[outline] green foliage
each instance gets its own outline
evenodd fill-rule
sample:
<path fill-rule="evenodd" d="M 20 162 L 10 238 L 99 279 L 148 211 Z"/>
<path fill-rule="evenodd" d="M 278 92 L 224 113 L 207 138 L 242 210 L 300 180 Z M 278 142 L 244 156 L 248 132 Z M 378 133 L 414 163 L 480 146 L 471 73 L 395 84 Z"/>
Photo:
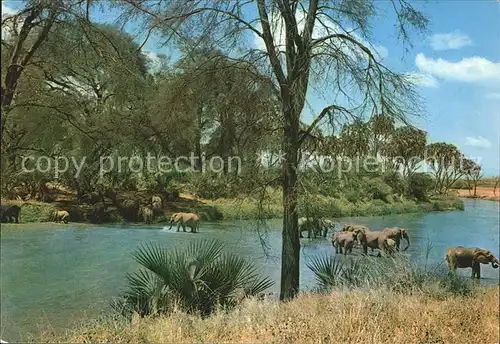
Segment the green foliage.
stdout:
<path fill-rule="evenodd" d="M 152 244 L 141 246 L 134 252 L 134 259 L 144 268 L 138 272 L 127 275 L 129 288 L 120 299 L 112 301 L 112 307 L 122 315 L 129 317 L 136 313 L 142 316 L 154 316 L 171 313 L 175 306 L 189 313 L 198 313 L 205 317 L 215 311 L 217 307 L 230 308 L 236 306 L 244 297 L 257 295 L 275 284 L 270 279 L 259 277 L 256 267 L 244 259 L 234 254 L 223 252 L 223 245 L 216 241 L 197 241 L 192 243 L 185 249 L 168 252 L 165 248 Z"/>
<path fill-rule="evenodd" d="M 344 261 L 332 256 L 316 256 L 307 265 L 315 275 L 320 290 L 328 290 L 334 288 L 347 288 L 351 289 L 360 288 L 377 289 L 384 288 L 399 294 L 408 295 L 419 293 L 435 298 L 441 299 L 451 295 L 469 296 L 473 294 L 474 285 L 470 279 L 451 274 L 440 264 L 432 266 L 416 264 L 403 256 L 399 255 L 393 258 L 386 258 L 364 257 L 359 260 Z"/>
<path fill-rule="evenodd" d="M 386 184 L 382 178 L 377 177 L 377 178 L 366 180 L 367 188 L 367 194 L 369 198 L 376 200 L 381 200 L 385 202 L 389 202 L 389 197 L 392 195 L 393 191 L 391 187 L 387 184 Z"/>
<path fill-rule="evenodd" d="M 427 201 L 429 193 L 431 192 L 434 186 L 434 182 L 433 178 L 429 175 L 425 173 L 415 173 L 409 177 L 409 188 L 408 193 L 410 197 L 415 199 L 418 201 Z"/>

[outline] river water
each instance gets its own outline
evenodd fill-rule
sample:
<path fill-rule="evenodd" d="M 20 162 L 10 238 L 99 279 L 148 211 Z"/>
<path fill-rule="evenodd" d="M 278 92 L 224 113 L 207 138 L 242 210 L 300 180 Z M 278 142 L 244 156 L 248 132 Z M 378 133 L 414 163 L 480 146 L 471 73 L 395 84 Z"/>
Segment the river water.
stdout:
<path fill-rule="evenodd" d="M 182 247 L 194 240 L 217 239 L 225 243 L 227 248 L 255 262 L 262 272 L 277 281 L 272 291 L 279 291 L 281 239 L 281 220 L 268 221 L 268 230 L 257 233 L 254 223 L 250 221 L 211 223 L 201 223 L 199 235 L 165 230 L 160 226 L 101 226 L 50 224 L 24 225 L 3 227 L 1 233 L 1 320 L 0 337 L 6 341 L 28 340 L 30 336 L 39 334 L 39 328 L 60 330 L 83 318 L 95 316 L 109 307 L 109 300 L 124 289 L 125 274 L 138 268 L 130 253 L 142 243 L 153 242 L 172 248 Z M 412 245 L 407 252 L 416 258 L 421 257 L 430 242 L 433 246 L 429 258 L 432 263 L 442 262 L 447 248 L 460 245 L 486 248 L 499 257 L 499 202 L 479 200 L 465 200 L 465 211 L 339 219 L 340 223 L 351 222 L 368 225 L 375 230 L 395 226 L 408 228 Z M 331 234 L 326 239 L 301 239 L 301 289 L 315 287 L 314 276 L 305 264 L 316 255 L 333 254 L 334 250 L 329 239 Z M 482 283 L 498 283 L 500 269 L 494 269 L 489 265 L 481 265 Z M 460 269 L 459 274 L 470 275 L 470 269 Z M 263 249 L 259 234 L 266 243 L 267 249 Z"/>

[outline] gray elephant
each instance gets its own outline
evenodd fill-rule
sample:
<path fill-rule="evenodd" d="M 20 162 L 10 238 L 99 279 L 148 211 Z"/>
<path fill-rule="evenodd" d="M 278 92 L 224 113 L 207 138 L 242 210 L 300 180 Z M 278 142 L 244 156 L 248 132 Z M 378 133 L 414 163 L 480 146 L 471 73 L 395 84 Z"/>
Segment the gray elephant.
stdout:
<path fill-rule="evenodd" d="M 152 196 L 151 201 L 151 207 L 155 216 L 163 215 L 163 205 L 162 198 L 159 196 Z"/>
<path fill-rule="evenodd" d="M 348 253 L 352 253 L 352 249 L 356 240 L 356 235 L 352 232 L 345 232 L 339 231 L 341 232 L 334 232 L 332 235 L 332 244 L 335 248 L 335 250 L 336 254 L 340 253 L 345 255 Z M 344 249 L 344 251 L 341 250 Z"/>
<path fill-rule="evenodd" d="M 494 269 L 498 268 L 500 264 L 498 259 L 488 250 L 474 247 L 470 248 L 461 246 L 457 246 L 447 250 L 445 257 L 449 268 L 452 273 L 455 273 L 457 268 L 472 268 L 472 278 L 480 278 L 480 264 L 491 264 Z"/>
<path fill-rule="evenodd" d="M 326 237 L 329 229 L 335 227 L 335 223 L 332 220 L 323 218 L 315 218 L 311 217 L 307 218 L 302 216 L 298 221 L 299 235 L 300 238 L 303 238 L 302 232 L 306 231 L 308 232 L 308 238 L 320 236 Z"/>
<path fill-rule="evenodd" d="M 153 210 L 151 207 L 147 206 L 146 207 L 142 207 L 141 210 L 142 216 L 145 223 L 150 224 L 153 220 L 154 217 Z"/>
<path fill-rule="evenodd" d="M 17 205 L 1 205 L 0 208 L 0 221 L 3 222 L 12 222 L 19 223 L 20 219 L 20 217 L 21 207 Z"/>
<path fill-rule="evenodd" d="M 336 225 L 334 221 L 330 219 L 324 218 L 321 219 L 321 224 L 323 228 L 323 232 L 322 234 L 325 239 L 326 237 L 329 229 L 330 229 L 334 230 Z"/>
<path fill-rule="evenodd" d="M 376 249 L 380 250 L 380 254 L 384 256 L 390 252 L 390 248 L 388 244 L 389 239 L 396 241 L 388 237 L 385 233 L 378 231 L 374 231 L 366 232 L 362 230 L 357 234 L 358 242 L 363 248 L 364 254 L 367 254 L 368 247 L 372 249 L 372 251 Z"/>
<path fill-rule="evenodd" d="M 56 222 L 63 222 L 66 224 L 68 223 L 70 216 L 69 212 L 64 210 L 59 210 L 61 211 L 57 211 L 53 212 L 52 217 L 53 221 Z"/>
<path fill-rule="evenodd" d="M 191 233 L 195 233 L 198 232 L 200 219 L 198 215 L 194 213 L 188 213 L 181 212 L 172 214 L 169 221 L 170 225 L 169 230 L 171 229 L 173 224 L 177 222 L 177 233 L 182 225 L 182 227 L 184 232 L 186 232 L 186 226 L 191 228 Z"/>
<path fill-rule="evenodd" d="M 385 228 L 382 232 L 386 234 L 391 239 L 395 240 L 396 244 L 396 250 L 399 251 L 400 249 L 400 244 L 402 239 L 405 239 L 407 242 L 407 246 L 402 250 L 405 251 L 409 248 L 410 244 L 410 242 L 407 229 L 396 227 L 392 227 L 390 228 Z"/>

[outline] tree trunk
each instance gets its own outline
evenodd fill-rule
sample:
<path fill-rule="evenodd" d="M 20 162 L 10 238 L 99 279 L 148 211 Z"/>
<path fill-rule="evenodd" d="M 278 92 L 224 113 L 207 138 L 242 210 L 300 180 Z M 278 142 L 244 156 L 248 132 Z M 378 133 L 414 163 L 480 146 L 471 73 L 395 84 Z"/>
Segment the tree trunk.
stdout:
<path fill-rule="evenodd" d="M 202 124 L 203 108 L 201 105 L 198 109 L 197 114 L 197 123 L 196 134 L 195 153 L 197 158 L 196 160 L 195 167 L 196 171 L 201 172 L 203 168 L 202 153 L 201 147 L 202 131 Z"/>
<path fill-rule="evenodd" d="M 284 213 L 282 239 L 282 258 L 281 281 L 280 300 L 288 300 L 294 298 L 297 294 L 299 290 L 299 261 L 300 245 L 298 229 L 298 222 L 297 203 L 298 199 L 297 190 L 297 180 L 298 152 L 299 144 L 298 140 L 299 124 L 299 116 L 290 110 L 284 110 L 284 116 L 285 122 L 283 144 L 283 148 L 285 156 L 285 161 L 283 161 L 283 207 Z"/>

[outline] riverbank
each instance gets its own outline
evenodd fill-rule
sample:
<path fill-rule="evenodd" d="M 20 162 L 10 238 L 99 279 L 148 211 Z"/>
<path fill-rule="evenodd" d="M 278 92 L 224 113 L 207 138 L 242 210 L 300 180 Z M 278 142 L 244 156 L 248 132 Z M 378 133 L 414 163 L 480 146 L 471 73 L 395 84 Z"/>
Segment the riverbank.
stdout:
<path fill-rule="evenodd" d="M 305 214 L 305 208 L 313 209 L 316 216 L 335 218 L 361 216 L 379 216 L 397 214 L 426 213 L 436 211 L 464 210 L 463 201 L 456 197 L 450 196 L 432 199 L 427 202 L 417 202 L 410 200 L 395 200 L 388 202 L 377 200 L 361 201 L 353 203 L 341 198 L 318 196 L 312 198 L 305 204 L 299 204 L 299 214 Z M 275 193 L 263 200 L 245 198 L 239 199 L 223 199 L 211 200 L 197 199 L 189 195 L 182 195 L 178 200 L 165 202 L 163 210 L 164 215 L 155 218 L 154 223 L 166 223 L 173 212 L 195 212 L 200 215 L 201 221 L 236 220 L 247 220 L 260 218 L 267 219 L 276 219 L 282 217 L 282 205 L 279 193 Z M 60 201 L 49 203 L 30 201 L 16 201 L 2 200 L 2 204 L 16 204 L 21 206 L 21 223 L 39 223 L 51 221 L 51 214 L 57 210 L 67 210 L 70 214 L 70 221 L 78 223 L 89 223 L 89 215 L 92 211 L 92 206 L 85 204 L 77 204 L 76 202 Z M 116 209 L 108 205 L 107 214 L 108 223 L 119 223 L 124 221 Z"/>
<path fill-rule="evenodd" d="M 142 342 L 159 343 L 238 342 L 306 343 L 338 342 L 343 343 L 488 343 L 497 343 L 499 338 L 498 320 L 499 316 L 499 287 L 481 287 L 471 296 L 451 296 L 440 299 L 423 295 L 400 295 L 385 290 L 339 292 L 323 295 L 307 293 L 290 302 L 280 303 L 267 300 L 261 301 L 249 300 L 231 312 L 220 312 L 205 319 L 195 316 L 177 313 L 161 318 L 134 318 L 131 323 L 109 318 L 88 323 L 61 334 L 46 332 L 37 341 L 49 343 L 96 343 L 115 342 L 138 343 Z"/>
<path fill-rule="evenodd" d="M 458 197 L 467 198 L 475 198 L 488 200 L 495 201 L 500 201 L 500 190 L 496 189 L 492 186 L 478 186 L 476 189 L 476 197 L 473 193 L 473 190 L 463 189 L 454 189 L 453 192 L 455 192 Z"/>

